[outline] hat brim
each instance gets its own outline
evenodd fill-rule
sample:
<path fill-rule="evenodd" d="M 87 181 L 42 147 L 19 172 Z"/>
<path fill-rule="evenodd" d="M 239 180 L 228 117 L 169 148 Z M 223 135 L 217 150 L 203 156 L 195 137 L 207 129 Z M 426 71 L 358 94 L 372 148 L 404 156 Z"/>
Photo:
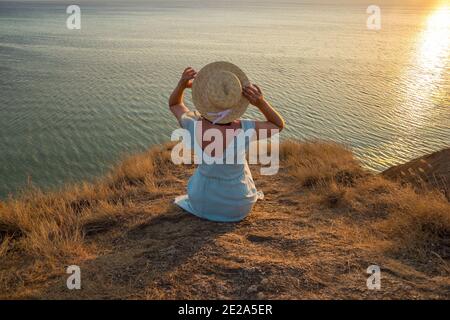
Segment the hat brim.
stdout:
<path fill-rule="evenodd" d="M 208 64 L 199 71 L 193 83 L 192 90 L 192 96 L 194 105 L 203 117 L 210 121 L 215 121 L 215 116 L 209 114 L 222 111 L 224 110 L 218 110 L 209 102 L 207 95 L 207 87 L 210 76 L 221 71 L 227 71 L 232 73 L 240 80 L 242 88 L 250 84 L 249 80 L 243 71 L 235 65 L 228 62 L 221 61 Z M 236 105 L 230 107 L 231 110 L 228 115 L 216 123 L 222 124 L 229 123 L 241 117 L 245 112 L 249 104 L 249 102 L 243 95 Z"/>

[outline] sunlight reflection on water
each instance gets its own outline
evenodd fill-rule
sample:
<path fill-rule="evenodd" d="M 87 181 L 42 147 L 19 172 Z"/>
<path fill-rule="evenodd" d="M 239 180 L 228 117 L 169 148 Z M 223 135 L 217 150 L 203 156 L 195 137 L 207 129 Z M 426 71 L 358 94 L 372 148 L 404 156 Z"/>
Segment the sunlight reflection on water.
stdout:
<path fill-rule="evenodd" d="M 415 53 L 411 58 L 410 67 L 404 72 L 403 83 L 404 89 L 398 88 L 404 91 L 403 103 L 400 104 L 397 113 L 396 121 L 398 126 L 409 128 L 409 136 L 415 135 L 419 129 L 423 127 L 426 123 L 432 122 L 434 107 L 443 101 L 450 107 L 448 99 L 448 92 L 440 88 L 445 87 L 445 76 L 447 71 L 449 60 L 450 34 L 450 7 L 447 5 L 442 5 L 431 12 L 431 14 L 426 18 L 425 27 L 417 38 Z M 408 144 L 409 140 L 403 136 L 393 140 L 390 144 L 385 146 L 385 152 L 382 153 L 386 163 L 397 162 L 395 154 L 406 154 L 410 153 L 411 146 Z"/>

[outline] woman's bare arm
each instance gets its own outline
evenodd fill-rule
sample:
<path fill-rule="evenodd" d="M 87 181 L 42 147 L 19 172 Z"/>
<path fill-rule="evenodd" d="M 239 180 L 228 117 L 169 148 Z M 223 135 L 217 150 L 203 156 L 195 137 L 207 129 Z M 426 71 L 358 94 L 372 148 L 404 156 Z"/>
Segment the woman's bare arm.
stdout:
<path fill-rule="evenodd" d="M 184 71 L 179 82 L 176 87 L 173 91 L 169 99 L 169 106 L 171 111 L 177 119 L 180 124 L 181 119 L 182 115 L 189 111 L 189 110 L 184 103 L 183 99 L 184 95 L 185 88 L 191 88 L 193 81 L 196 77 L 197 73 L 193 68 L 189 67 L 184 70 Z"/>
<path fill-rule="evenodd" d="M 267 121 L 256 121 L 255 125 L 258 136 L 259 137 L 260 130 L 264 129 L 267 130 L 267 137 L 271 137 L 271 130 L 278 130 L 279 133 L 284 129 L 285 123 L 283 118 L 265 99 L 261 90 L 256 84 L 251 84 L 243 88 L 243 95 L 248 99 L 250 103 L 258 108 L 265 117 Z"/>

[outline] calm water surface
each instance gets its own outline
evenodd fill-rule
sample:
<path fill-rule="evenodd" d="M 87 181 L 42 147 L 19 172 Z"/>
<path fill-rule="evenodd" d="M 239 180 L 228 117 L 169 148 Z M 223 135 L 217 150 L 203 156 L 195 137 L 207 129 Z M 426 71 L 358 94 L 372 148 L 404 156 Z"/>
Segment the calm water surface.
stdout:
<path fill-rule="evenodd" d="M 83 29 L 76 31 L 66 29 L 66 3 L 20 2 L 0 2 L 0 197 L 14 192 L 27 183 L 28 176 L 39 186 L 52 187 L 101 175 L 125 154 L 143 150 L 154 144 L 169 140 L 176 123 L 168 111 L 166 101 L 183 68 L 189 65 L 199 68 L 214 60 L 227 60 L 240 65 L 254 82 L 260 84 L 266 95 L 287 119 L 287 128 L 282 137 L 331 139 L 349 145 L 367 167 L 378 171 L 393 165 L 448 146 L 450 139 L 450 77 L 449 72 L 450 6 L 425 7 L 382 6 L 382 29 L 378 32 L 366 30 L 366 5 L 318 5 L 272 1 L 149 1 L 145 4 L 81 3 Z M 251 107 L 245 117 L 261 117 Z"/>

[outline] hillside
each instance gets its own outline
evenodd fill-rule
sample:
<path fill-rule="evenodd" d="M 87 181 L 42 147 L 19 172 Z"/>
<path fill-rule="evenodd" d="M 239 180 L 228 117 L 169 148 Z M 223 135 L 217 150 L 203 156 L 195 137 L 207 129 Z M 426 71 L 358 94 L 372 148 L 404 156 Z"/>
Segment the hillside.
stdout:
<path fill-rule="evenodd" d="M 250 216 L 240 223 L 222 224 L 204 221 L 187 214 L 173 204 L 173 198 L 183 193 L 193 167 L 173 165 L 170 160 L 170 145 L 161 146 L 124 160 L 107 176 L 94 183 L 84 183 L 51 193 L 29 190 L 19 197 L 0 203 L 0 298 L 77 299 L 355 299 L 450 299 L 450 204 L 441 193 L 431 190 L 416 190 L 363 170 L 349 151 L 333 143 L 287 141 L 281 147 L 281 169 L 279 175 L 260 177 L 258 167 L 252 168 L 256 185 L 265 193 L 265 200 L 258 202 Z M 74 264 L 81 267 L 82 289 L 70 291 L 66 287 L 66 266 Z M 367 267 L 374 264 L 381 266 L 381 290 L 373 291 L 366 288 Z"/>
<path fill-rule="evenodd" d="M 383 172 L 382 174 L 389 179 L 403 183 L 408 183 L 420 189 L 434 188 L 439 190 L 444 193 L 450 201 L 450 191 L 449 187 L 450 179 L 450 147 L 437 152 L 417 158 L 407 163 L 392 167 Z"/>

